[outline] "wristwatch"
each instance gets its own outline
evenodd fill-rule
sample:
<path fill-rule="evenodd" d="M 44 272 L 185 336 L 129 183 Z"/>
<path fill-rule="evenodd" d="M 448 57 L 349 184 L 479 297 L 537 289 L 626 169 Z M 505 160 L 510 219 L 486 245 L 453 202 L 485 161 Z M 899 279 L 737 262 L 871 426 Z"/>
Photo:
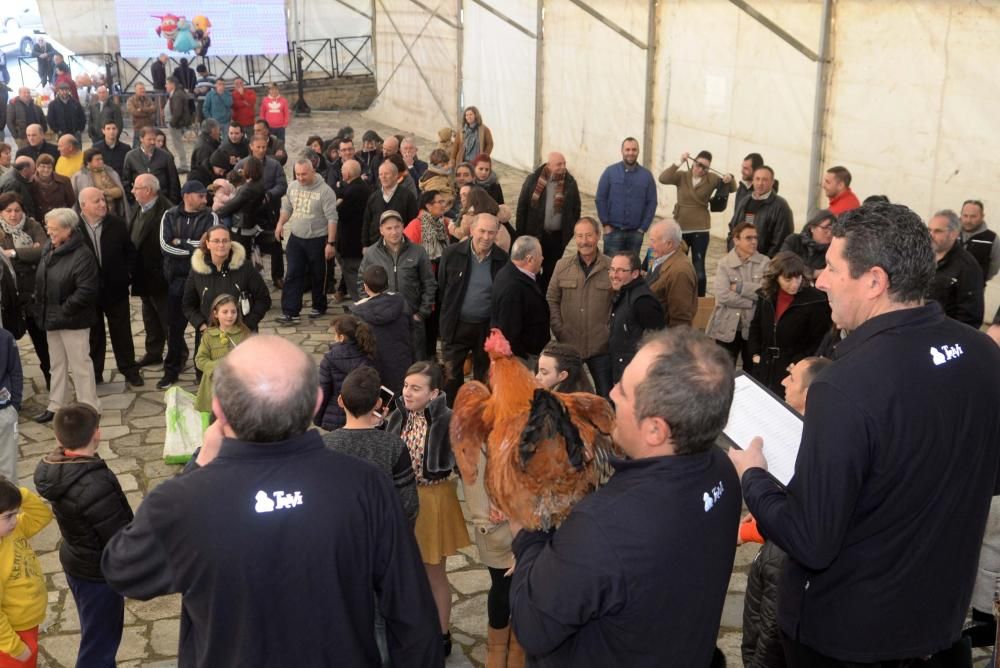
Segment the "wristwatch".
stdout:
<path fill-rule="evenodd" d="M 326 245 L 331 246 L 335 246 L 336 242 L 334 241 L 329 241 L 329 239 L 326 243 Z"/>

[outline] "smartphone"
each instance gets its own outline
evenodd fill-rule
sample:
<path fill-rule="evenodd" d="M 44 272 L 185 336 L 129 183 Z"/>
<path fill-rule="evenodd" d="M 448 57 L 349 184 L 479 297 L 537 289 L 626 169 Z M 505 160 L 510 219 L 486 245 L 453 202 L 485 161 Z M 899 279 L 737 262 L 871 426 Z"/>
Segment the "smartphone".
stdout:
<path fill-rule="evenodd" d="M 394 392 L 384 386 L 380 386 L 379 397 L 381 400 L 381 410 L 377 409 L 373 409 L 373 414 L 384 419 L 392 408 L 392 404 L 394 397 Z"/>

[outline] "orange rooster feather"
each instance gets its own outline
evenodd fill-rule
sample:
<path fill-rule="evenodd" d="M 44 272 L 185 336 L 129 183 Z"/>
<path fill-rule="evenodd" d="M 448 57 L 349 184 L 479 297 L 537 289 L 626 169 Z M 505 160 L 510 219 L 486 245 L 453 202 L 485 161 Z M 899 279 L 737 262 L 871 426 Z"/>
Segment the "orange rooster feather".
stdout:
<path fill-rule="evenodd" d="M 529 529 L 548 529 L 561 523 L 576 502 L 599 485 L 609 454 L 614 447 L 610 438 L 614 423 L 614 415 L 608 402 L 593 394 L 551 392 L 537 388 L 534 377 L 512 354 L 509 343 L 498 329 L 493 329 L 484 346 L 491 360 L 489 381 L 490 387 L 478 382 L 463 384 L 455 399 L 450 429 L 451 443 L 464 481 L 468 484 L 476 482 L 479 457 L 486 452 L 485 487 L 494 505 L 505 514 Z"/>

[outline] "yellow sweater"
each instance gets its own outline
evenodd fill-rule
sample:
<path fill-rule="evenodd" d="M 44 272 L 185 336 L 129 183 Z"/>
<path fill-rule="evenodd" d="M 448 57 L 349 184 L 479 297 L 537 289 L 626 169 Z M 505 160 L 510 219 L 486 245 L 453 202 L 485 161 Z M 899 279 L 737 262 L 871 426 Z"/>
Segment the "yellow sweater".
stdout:
<path fill-rule="evenodd" d="M 52 520 L 53 514 L 49 507 L 35 494 L 21 487 L 22 504 L 16 527 L 10 534 L 0 539 L 0 651 L 15 657 L 27 647 L 15 633 L 38 626 L 44 619 L 47 605 L 47 591 L 43 572 L 36 556 L 27 539 L 36 534 Z"/>
<path fill-rule="evenodd" d="M 60 156 L 56 162 L 54 172 L 70 179 L 83 167 L 83 151 L 78 151 L 71 157 Z"/>

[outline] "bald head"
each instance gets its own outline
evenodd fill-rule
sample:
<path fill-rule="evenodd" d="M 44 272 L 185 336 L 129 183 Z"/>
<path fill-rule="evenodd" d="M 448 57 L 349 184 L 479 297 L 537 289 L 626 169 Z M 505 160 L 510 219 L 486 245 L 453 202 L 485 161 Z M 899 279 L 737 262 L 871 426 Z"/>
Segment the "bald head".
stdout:
<path fill-rule="evenodd" d="M 148 204 L 156 199 L 160 189 L 159 182 L 155 176 L 147 173 L 137 175 L 133 183 L 132 190 L 133 195 L 140 206 Z"/>
<path fill-rule="evenodd" d="M 61 156 L 71 156 L 80 150 L 81 146 L 79 142 L 73 134 L 65 134 L 59 137 L 57 146 Z"/>
<path fill-rule="evenodd" d="M 27 87 L 20 87 L 18 92 L 18 96 L 21 101 L 27 103 L 31 101 L 31 89 Z"/>
<path fill-rule="evenodd" d="M 84 219 L 95 225 L 107 215 L 107 206 L 103 191 L 95 187 L 86 187 L 81 190 L 78 199 L 81 214 Z"/>
<path fill-rule="evenodd" d="M 225 356 L 215 371 L 213 409 L 217 417 L 231 428 L 239 439 L 253 442 L 270 443 L 286 440 L 300 435 L 308 429 L 312 418 L 323 399 L 319 390 L 317 368 L 311 357 L 300 348 L 282 337 L 270 335 L 252 336 Z"/>
<path fill-rule="evenodd" d="M 342 177 L 344 181 L 350 182 L 361 176 L 361 167 L 359 162 L 352 159 L 344 162 L 342 166 Z"/>
<path fill-rule="evenodd" d="M 553 152 L 549 154 L 547 161 L 547 166 L 550 174 L 557 176 L 563 176 L 566 172 L 566 160 L 564 155 L 558 152 Z"/>
<path fill-rule="evenodd" d="M 383 141 L 383 155 L 387 157 L 394 154 L 398 153 L 400 148 L 398 139 L 394 136 L 390 136 Z"/>
<path fill-rule="evenodd" d="M 31 146 L 36 147 L 40 145 L 44 142 L 44 134 L 41 125 L 37 124 L 32 124 L 26 127 L 25 133 L 26 139 Z"/>

